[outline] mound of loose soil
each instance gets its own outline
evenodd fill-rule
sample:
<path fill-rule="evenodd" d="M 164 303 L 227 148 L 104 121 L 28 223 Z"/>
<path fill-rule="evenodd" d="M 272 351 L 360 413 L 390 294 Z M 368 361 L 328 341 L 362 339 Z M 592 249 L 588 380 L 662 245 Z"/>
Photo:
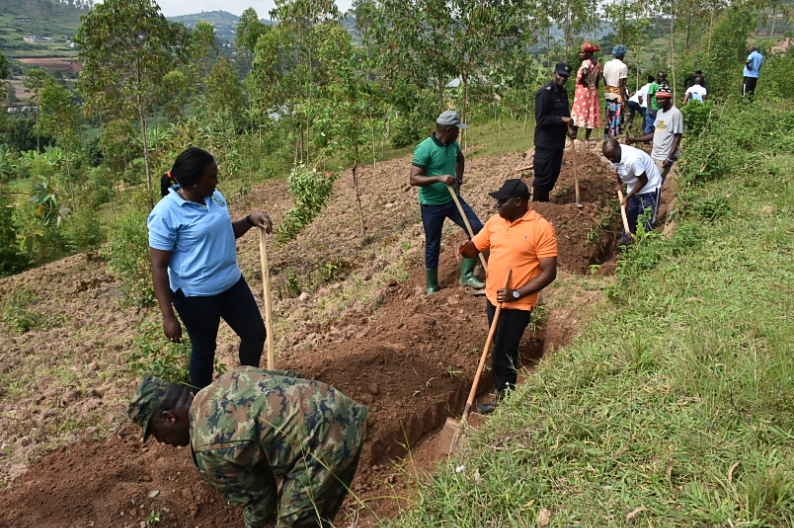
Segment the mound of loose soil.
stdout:
<path fill-rule="evenodd" d="M 370 407 L 369 435 L 353 489 L 359 499 L 367 500 L 368 516 L 393 515 L 395 499 L 373 499 L 402 493 L 403 476 L 390 464 L 450 416 L 461 411 L 487 331 L 484 298 L 471 296 L 457 285 L 458 266 L 450 248 L 464 236 L 457 227 L 448 227 L 440 265 L 441 293 L 424 297 L 423 242 L 415 191 L 406 185 L 409 157 L 360 169 L 362 200 L 368 230 L 365 238 L 359 233 L 349 172 L 339 180 L 331 205 L 295 242 L 271 250 L 274 283 L 283 295 L 275 303 L 280 368 L 289 368 L 331 384 Z M 0 431 L 0 459 L 9 487 L 0 516 L 0 524 L 19 527 L 78 526 L 139 526 L 155 510 L 170 527 L 240 525 L 240 514 L 225 506 L 222 496 L 209 488 L 194 469 L 188 451 L 153 444 L 140 446 L 136 427 L 124 428 L 126 404 L 138 381 L 124 372 L 124 353 L 132 347 L 133 329 L 144 314 L 117 307 L 117 285 L 102 264 L 74 257 L 0 282 L 3 296 L 23 286 L 38 294 L 41 311 L 62 316 L 60 326 L 35 330 L 19 337 L 2 336 L 0 345 L 12 350 L 2 372 L 31 374 L 39 362 L 46 377 L 12 403 L 0 395 L 0 412 L 7 427 Z M 612 185 L 597 155 L 584 151 L 579 153 L 583 209 L 569 204 L 573 168 L 566 163 L 552 204 L 538 204 L 537 209 L 557 230 L 562 270 L 581 274 L 604 253 L 594 241 L 610 239 L 601 219 L 609 216 L 607 193 Z M 514 175 L 530 153 L 467 161 L 465 197 L 483 219 L 494 213 L 488 194 Z M 250 202 L 261 206 L 232 205 L 236 218 L 254 209 L 268 209 L 276 223 L 290 205 L 285 182 L 272 182 L 259 187 Z M 58 432 L 77 428 L 75 422 L 85 427 L 96 422 L 111 432 L 107 440 L 84 439 L 53 451 L 27 473 L 15 479 L 13 468 L 49 448 L 79 439 Z M 537 359 L 544 347 L 560 345 L 574 334 L 569 328 L 544 335 L 526 332 L 522 355 L 529 361 Z M 259 278 L 257 237 L 248 236 L 238 242 L 241 266 L 256 293 Z M 290 275 L 304 279 L 330 263 L 340 272 L 315 285 L 302 300 L 289 296 Z M 235 338 L 226 327 L 219 337 L 219 357 L 232 366 Z M 560 325 L 576 319 L 560 308 L 548 318 Z M 559 295 L 586 305 L 591 299 L 550 291 L 544 297 Z M 488 375 L 480 386 L 485 393 L 492 387 Z M 362 508 L 351 498 L 347 512 Z"/>

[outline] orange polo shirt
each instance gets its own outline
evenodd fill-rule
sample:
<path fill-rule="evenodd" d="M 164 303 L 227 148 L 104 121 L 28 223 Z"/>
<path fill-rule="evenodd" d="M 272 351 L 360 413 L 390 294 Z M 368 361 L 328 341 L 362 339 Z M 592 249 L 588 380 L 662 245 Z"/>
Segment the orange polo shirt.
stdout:
<path fill-rule="evenodd" d="M 557 256 L 557 244 L 555 232 L 551 224 L 531 208 L 524 216 L 514 222 L 509 221 L 496 214 L 489 219 L 483 228 L 472 240 L 477 249 L 481 252 L 490 248 L 490 255 L 486 280 L 486 296 L 493 305 L 497 305 L 497 291 L 503 287 L 507 269 L 513 269 L 508 288 L 516 290 L 540 274 L 539 259 Z M 504 307 L 508 309 L 532 310 L 537 302 L 538 292 L 511 302 L 505 302 Z"/>

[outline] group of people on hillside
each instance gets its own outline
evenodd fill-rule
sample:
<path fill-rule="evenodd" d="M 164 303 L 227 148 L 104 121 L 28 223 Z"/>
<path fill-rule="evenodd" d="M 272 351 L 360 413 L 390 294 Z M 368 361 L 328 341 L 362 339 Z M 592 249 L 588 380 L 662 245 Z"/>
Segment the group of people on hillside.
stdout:
<path fill-rule="evenodd" d="M 184 323 L 191 340 L 189 385 L 147 375 L 130 402 L 129 417 L 143 429 L 143 441 L 151 436 L 168 445 L 190 446 L 195 465 L 211 486 L 223 492 L 230 503 L 243 507 L 246 527 L 303 527 L 330 526 L 348 491 L 361 455 L 368 409 L 325 383 L 301 378 L 297 372 L 259 369 L 266 332 L 258 307 L 237 263 L 235 241 L 253 228 L 272 231 L 269 215 L 255 212 L 233 222 L 218 186 L 218 167 L 211 154 L 193 146 L 180 154 L 161 182 L 163 197 L 148 218 L 150 255 L 155 292 L 163 318 L 163 331 L 169 340 L 180 342 Z M 468 220 L 474 235 L 457 243 L 455 253 L 460 262 L 460 284 L 486 296 L 486 315 L 491 324 L 498 304 L 503 307 L 494 338 L 493 361 L 495 399 L 476 408 L 481 415 L 491 413 L 517 382 L 518 347 L 541 291 L 555 280 L 557 271 L 557 242 L 553 226 L 529 206 L 531 201 L 547 202 L 560 174 L 566 138 L 575 139 L 579 128 L 586 128 L 585 139 L 590 139 L 592 130 L 604 127 L 603 153 L 615 169 L 617 189 L 626 184 L 625 204 L 631 232 L 635 234 L 640 215 L 648 212 L 644 229 L 653 228 L 662 185 L 678 157 L 684 118 L 674 104 L 663 70 L 632 95 L 627 92 L 626 46 L 614 46 L 613 59 L 602 65 L 594 55 L 600 48 L 585 41 L 580 50 L 572 113 L 565 85 L 574 72 L 568 63 L 556 63 L 551 81 L 537 91 L 533 194 L 521 179 L 512 179 L 490 194 L 498 211 L 484 225 L 459 193 L 464 182 L 465 159 L 456 138 L 465 125 L 454 110 L 439 114 L 432 134 L 416 147 L 408 182 L 417 189 L 425 238 L 427 296 L 440 291 L 438 272 L 443 222 L 448 218 L 463 229 Z M 212 379 L 217 335 L 221 318 L 240 336 L 239 366 Z M 751 98 L 764 58 L 752 47 L 746 62 L 743 94 Z M 688 79 L 684 102 L 705 100 L 708 93 L 700 70 Z M 637 114 L 643 118 L 644 134 L 619 143 L 627 108 L 630 124 Z M 474 274 L 478 253 L 491 253 L 484 284 Z M 602 77 L 605 85 L 605 117 L 602 121 L 598 88 Z M 630 144 L 653 142 L 650 155 Z M 509 268 L 513 274 L 506 287 L 502 287 Z"/>

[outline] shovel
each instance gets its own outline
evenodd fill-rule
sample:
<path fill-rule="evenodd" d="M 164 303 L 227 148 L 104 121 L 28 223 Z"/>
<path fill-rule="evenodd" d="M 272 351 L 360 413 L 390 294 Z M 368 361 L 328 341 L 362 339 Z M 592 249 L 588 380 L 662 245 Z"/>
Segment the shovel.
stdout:
<path fill-rule="evenodd" d="M 470 238 L 473 239 L 475 235 L 474 236 L 473 230 L 466 215 L 454 190 L 451 185 L 447 184 L 447 187 L 450 193 L 467 228 Z M 485 259 L 482 253 L 479 253 L 480 260 L 484 270 L 487 274 L 487 267 Z"/>
<path fill-rule="evenodd" d="M 619 188 L 617 192 L 619 200 L 621 204 L 621 213 L 624 230 L 626 236 L 621 238 L 618 242 L 618 246 L 626 246 L 631 245 L 632 241 L 632 235 L 630 231 L 625 207 L 626 206 L 622 205 L 623 199 L 623 193 Z"/>
<path fill-rule="evenodd" d="M 448 417 L 441 433 L 441 448 L 449 453 L 454 453 L 460 450 L 460 435 L 467 422 L 472 406 L 476 397 L 479 381 L 483 372 L 488 353 L 496 331 L 503 303 L 499 303 L 496 309 L 478 366 L 464 409 L 460 422 L 456 421 Z M 503 288 L 507 288 L 512 273 L 512 269 L 508 269 L 506 275 Z M 446 440 L 450 438 L 449 444 Z"/>
<path fill-rule="evenodd" d="M 573 160 L 574 177 L 575 193 L 575 203 L 576 207 L 581 209 L 583 207 L 580 201 L 579 179 L 578 176 L 578 166 L 577 153 L 575 143 L 575 139 L 571 139 L 571 144 Z M 571 125 L 569 125 L 569 129 L 572 129 Z"/>
<path fill-rule="evenodd" d="M 275 367 L 274 348 L 273 343 L 274 337 L 272 331 L 272 313 L 270 288 L 266 242 L 264 229 L 258 229 L 259 233 L 260 253 L 262 271 L 265 312 L 266 339 L 267 345 L 267 369 L 272 371 Z"/>

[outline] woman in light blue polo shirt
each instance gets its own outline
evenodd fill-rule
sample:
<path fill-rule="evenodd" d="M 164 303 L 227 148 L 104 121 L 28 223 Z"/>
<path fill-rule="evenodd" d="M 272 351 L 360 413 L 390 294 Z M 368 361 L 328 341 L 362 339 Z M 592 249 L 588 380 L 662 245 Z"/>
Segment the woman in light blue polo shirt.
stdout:
<path fill-rule="evenodd" d="M 258 367 L 266 338 L 265 327 L 257 305 L 237 263 L 235 241 L 254 226 L 271 233 L 272 223 L 267 214 L 251 214 L 240 220 L 232 221 L 224 197 L 216 189 L 218 182 L 218 168 L 212 154 L 192 146 L 178 156 L 172 168 L 161 180 L 162 199 L 152 211 L 148 219 L 150 255 L 154 288 L 163 317 L 163 328 L 167 338 L 175 342 L 181 341 L 181 326 L 174 313 L 175 307 L 191 338 L 190 381 L 196 392 L 212 382 L 217 333 L 222 317 L 241 339 L 239 357 L 241 365 Z"/>

